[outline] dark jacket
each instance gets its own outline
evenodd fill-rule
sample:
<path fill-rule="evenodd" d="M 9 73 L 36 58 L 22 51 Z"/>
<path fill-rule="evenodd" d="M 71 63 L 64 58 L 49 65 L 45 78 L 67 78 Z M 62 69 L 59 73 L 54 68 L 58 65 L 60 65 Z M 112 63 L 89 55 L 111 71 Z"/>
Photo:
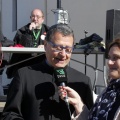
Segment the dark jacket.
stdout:
<path fill-rule="evenodd" d="M 20 44 L 25 47 L 34 47 L 34 41 L 35 39 L 32 31 L 28 29 L 30 28 L 29 27 L 30 23 L 26 25 L 18 30 L 16 34 L 14 39 L 15 45 L 18 44 Z M 38 63 L 42 61 L 45 57 L 45 55 L 41 55 L 43 56 L 39 56 L 32 59 L 18 64 L 11 67 L 6 70 L 7 78 L 12 78 L 17 70 L 22 67 Z M 27 59 L 33 57 L 33 55 L 29 53 L 13 53 L 9 62 L 9 65 L 11 65 Z M 47 30 L 48 32 L 49 27 L 44 24 L 43 24 L 41 29 L 40 34 L 37 40 L 37 46 L 41 44 L 41 45 L 43 44 L 43 40 L 41 39 L 41 35 L 46 34 Z"/>
<path fill-rule="evenodd" d="M 54 77 L 53 72 L 53 68 L 47 65 L 45 61 L 44 62 L 30 67 L 27 67 L 19 69 L 13 80 L 10 86 L 5 107 L 3 111 L 2 120 L 15 120 L 13 119 L 20 120 L 70 120 L 70 115 L 67 106 L 64 101 L 59 98 L 57 86 L 56 86 Z M 82 73 L 73 69 L 69 67 L 67 67 L 67 72 L 68 80 L 67 85 L 69 86 L 78 92 L 82 99 L 84 103 L 89 109 L 92 107 L 93 103 L 93 99 L 90 79 Z M 75 110 L 74 109 L 72 105 L 70 105 L 70 109 L 71 113 Z"/>
<path fill-rule="evenodd" d="M 18 30 L 14 38 L 15 45 L 16 44 L 20 44 L 24 46 L 25 47 L 34 47 L 33 43 L 34 44 L 35 37 L 34 39 L 33 31 L 28 29 L 30 28 L 29 27 L 30 23 L 26 25 Z M 49 28 L 49 27 L 44 24 L 42 24 L 42 29 L 41 27 L 39 38 L 38 36 L 37 43 L 38 45 L 43 44 L 43 40 L 41 39 L 41 35 L 42 35 L 46 34 Z"/>

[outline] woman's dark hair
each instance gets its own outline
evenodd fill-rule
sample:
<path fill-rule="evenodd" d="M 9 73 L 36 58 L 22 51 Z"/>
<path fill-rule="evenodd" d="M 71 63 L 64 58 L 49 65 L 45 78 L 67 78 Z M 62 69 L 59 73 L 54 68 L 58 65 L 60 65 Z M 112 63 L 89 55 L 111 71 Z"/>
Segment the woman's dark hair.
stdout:
<path fill-rule="evenodd" d="M 115 45 L 120 48 L 120 38 L 117 38 L 111 42 L 109 46 L 108 51 L 108 53 L 111 48 L 112 47 Z"/>

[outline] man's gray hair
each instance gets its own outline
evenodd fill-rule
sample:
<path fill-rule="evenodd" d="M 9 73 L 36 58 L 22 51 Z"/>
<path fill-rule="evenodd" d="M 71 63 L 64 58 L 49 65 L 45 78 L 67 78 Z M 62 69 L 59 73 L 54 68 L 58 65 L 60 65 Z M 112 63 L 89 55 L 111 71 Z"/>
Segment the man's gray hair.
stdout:
<path fill-rule="evenodd" d="M 72 29 L 66 24 L 56 24 L 52 26 L 51 26 L 48 31 L 46 37 L 46 41 L 51 41 L 53 38 L 56 32 L 58 32 L 62 34 L 64 36 L 72 36 L 74 40 L 74 34 Z"/>

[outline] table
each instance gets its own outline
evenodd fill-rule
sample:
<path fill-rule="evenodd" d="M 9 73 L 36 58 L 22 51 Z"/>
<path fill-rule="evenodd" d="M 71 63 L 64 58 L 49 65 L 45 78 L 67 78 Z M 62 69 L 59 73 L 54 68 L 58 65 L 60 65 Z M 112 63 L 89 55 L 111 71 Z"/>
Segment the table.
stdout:
<path fill-rule="evenodd" d="M 26 47 L 26 48 L 12 47 L 1 47 L 1 50 L 4 52 L 17 53 L 36 53 L 45 52 L 44 48 L 32 48 Z"/>

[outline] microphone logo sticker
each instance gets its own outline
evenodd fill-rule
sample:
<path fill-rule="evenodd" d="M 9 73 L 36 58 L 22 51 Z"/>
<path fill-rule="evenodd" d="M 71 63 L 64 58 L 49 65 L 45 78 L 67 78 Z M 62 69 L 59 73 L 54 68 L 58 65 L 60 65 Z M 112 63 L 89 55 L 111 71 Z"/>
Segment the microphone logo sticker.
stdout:
<path fill-rule="evenodd" d="M 56 68 L 54 71 L 55 84 L 56 82 L 57 86 L 61 86 L 59 85 L 63 84 L 67 83 L 67 76 L 66 69 L 64 68 Z"/>
<path fill-rule="evenodd" d="M 60 70 L 56 70 L 58 74 L 57 76 L 58 78 L 65 77 L 65 73 L 63 69 L 58 69 Z"/>

